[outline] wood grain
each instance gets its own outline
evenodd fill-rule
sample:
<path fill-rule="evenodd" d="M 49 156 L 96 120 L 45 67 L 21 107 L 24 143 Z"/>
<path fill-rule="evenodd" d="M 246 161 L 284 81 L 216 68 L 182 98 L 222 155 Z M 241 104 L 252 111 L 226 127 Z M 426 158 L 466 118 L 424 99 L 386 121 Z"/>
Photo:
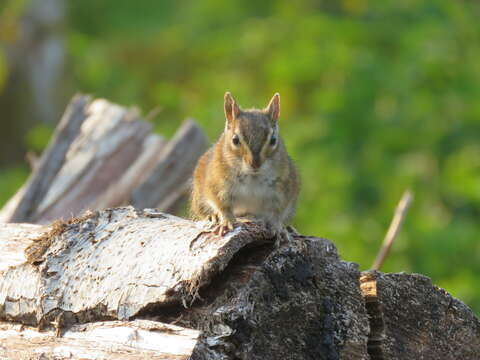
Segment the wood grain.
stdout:
<path fill-rule="evenodd" d="M 32 217 L 37 208 L 44 198 L 52 182 L 64 164 L 66 157 L 71 145 L 77 137 L 83 123 L 87 117 L 86 108 L 91 99 L 87 96 L 76 95 L 72 100 L 68 106 L 59 124 L 56 129 L 51 141 L 39 160 L 38 164 L 31 174 L 24 187 L 12 198 L 11 203 L 6 205 L 0 215 L 0 221 L 9 222 L 23 222 L 32 221 Z"/>
<path fill-rule="evenodd" d="M 159 160 L 157 165 L 148 178 L 136 189 L 132 192 L 131 204 L 138 208 L 157 208 L 161 211 L 165 211 L 172 207 L 178 199 L 188 191 L 190 179 L 192 175 L 198 159 L 205 151 L 207 147 L 207 140 L 204 133 L 193 120 L 189 119 L 182 125 L 173 138 L 164 149 Z"/>
<path fill-rule="evenodd" d="M 0 323 L 0 357 L 13 360 L 36 359 L 77 359 L 138 360 L 142 359 L 163 360 L 188 360 L 196 344 L 199 335 L 198 331 L 152 321 L 136 320 L 137 321 L 123 322 L 117 321 L 93 323 L 73 326 L 62 334 L 62 337 L 57 337 L 53 330 L 40 332 L 36 329 L 5 323 Z"/>

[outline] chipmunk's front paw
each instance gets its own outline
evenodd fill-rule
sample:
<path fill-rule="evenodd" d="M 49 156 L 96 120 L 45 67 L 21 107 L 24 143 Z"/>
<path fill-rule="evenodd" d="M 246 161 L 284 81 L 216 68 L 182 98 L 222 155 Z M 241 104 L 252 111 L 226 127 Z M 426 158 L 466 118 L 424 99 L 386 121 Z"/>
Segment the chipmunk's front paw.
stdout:
<path fill-rule="evenodd" d="M 213 215 L 208 216 L 208 221 L 210 222 L 209 229 L 211 232 L 217 235 L 222 236 L 229 232 L 229 231 L 233 230 L 234 226 L 234 222 L 233 221 L 226 218 L 221 219 L 223 218 L 215 214 Z"/>
<path fill-rule="evenodd" d="M 232 222 L 228 220 L 224 220 L 213 229 L 213 232 L 218 235 L 221 236 L 225 235 L 227 233 L 232 230 L 233 230 L 234 226 Z"/>
<path fill-rule="evenodd" d="M 277 247 L 281 247 L 281 246 L 289 243 L 292 241 L 292 237 L 290 233 L 285 229 L 287 228 L 283 228 L 283 229 L 278 232 L 277 231 L 275 244 Z"/>
<path fill-rule="evenodd" d="M 208 229 L 213 229 L 217 227 L 220 221 L 218 215 L 214 214 L 213 215 L 209 215 L 207 218 L 207 220 L 210 224 L 209 223 Z"/>
<path fill-rule="evenodd" d="M 283 224 L 266 221 L 265 224 L 268 229 L 272 232 L 275 238 L 275 243 L 276 247 L 278 247 L 291 241 L 291 236 L 287 229 Z"/>

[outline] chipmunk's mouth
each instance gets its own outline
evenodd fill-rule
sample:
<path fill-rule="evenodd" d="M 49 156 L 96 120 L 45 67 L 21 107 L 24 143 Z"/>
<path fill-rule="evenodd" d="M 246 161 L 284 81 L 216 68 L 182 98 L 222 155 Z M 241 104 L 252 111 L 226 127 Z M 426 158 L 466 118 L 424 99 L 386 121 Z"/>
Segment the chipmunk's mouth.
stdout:
<path fill-rule="evenodd" d="M 258 161 L 254 161 L 256 162 L 253 162 L 249 164 L 252 170 L 254 171 L 258 171 L 260 168 L 262 164 Z"/>
<path fill-rule="evenodd" d="M 244 161 L 242 165 L 242 172 L 252 174 L 257 174 L 261 171 L 262 167 L 262 163 L 256 163 L 254 164 L 250 162 Z"/>
<path fill-rule="evenodd" d="M 249 167 L 247 171 L 246 172 L 252 175 L 258 175 L 261 171 L 261 167 L 257 168 L 255 168 Z"/>

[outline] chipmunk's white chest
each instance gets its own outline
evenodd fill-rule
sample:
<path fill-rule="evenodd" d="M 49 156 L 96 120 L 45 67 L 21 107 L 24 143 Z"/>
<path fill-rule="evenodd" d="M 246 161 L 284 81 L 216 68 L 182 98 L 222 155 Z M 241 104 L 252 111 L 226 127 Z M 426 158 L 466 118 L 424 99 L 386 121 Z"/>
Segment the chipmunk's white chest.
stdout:
<path fill-rule="evenodd" d="M 238 217 L 246 216 L 251 217 L 263 218 L 271 216 L 271 213 L 277 202 L 278 192 L 276 189 L 277 180 L 271 177 L 261 173 L 253 175 L 247 174 L 239 176 L 232 190 L 232 211 L 235 216 Z"/>

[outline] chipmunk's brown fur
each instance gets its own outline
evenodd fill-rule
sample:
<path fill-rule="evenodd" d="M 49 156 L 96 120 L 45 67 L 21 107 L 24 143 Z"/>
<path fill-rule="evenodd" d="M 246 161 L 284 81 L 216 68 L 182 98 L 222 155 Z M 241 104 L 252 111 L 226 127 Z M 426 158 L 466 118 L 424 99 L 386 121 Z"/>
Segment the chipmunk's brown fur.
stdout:
<path fill-rule="evenodd" d="M 208 219 L 217 225 L 218 234 L 223 234 L 233 227 L 236 219 L 257 220 L 264 220 L 276 233 L 282 231 L 294 214 L 299 190 L 299 181 L 296 169 L 286 150 L 278 130 L 278 119 L 280 112 L 280 101 L 279 94 L 275 94 L 267 107 L 262 110 L 253 109 L 241 110 L 228 91 L 224 98 L 224 106 L 226 121 L 225 129 L 216 144 L 205 153 L 199 160 L 194 173 L 191 206 L 192 215 L 198 219 Z"/>

